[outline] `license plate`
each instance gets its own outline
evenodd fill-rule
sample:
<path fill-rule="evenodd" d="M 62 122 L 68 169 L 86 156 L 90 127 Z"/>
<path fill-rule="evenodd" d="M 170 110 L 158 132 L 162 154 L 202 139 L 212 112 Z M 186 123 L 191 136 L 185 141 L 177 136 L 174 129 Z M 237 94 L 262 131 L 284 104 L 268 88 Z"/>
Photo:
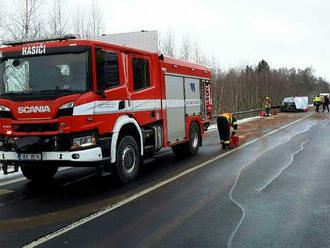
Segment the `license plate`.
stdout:
<path fill-rule="evenodd" d="M 9 174 L 15 172 L 15 166 L 11 165 L 7 165 L 7 173 Z"/>
<path fill-rule="evenodd" d="M 39 160 L 43 159 L 42 158 L 41 154 L 19 154 L 18 156 L 18 160 L 22 161 L 31 160 L 35 160 L 33 161 Z"/>

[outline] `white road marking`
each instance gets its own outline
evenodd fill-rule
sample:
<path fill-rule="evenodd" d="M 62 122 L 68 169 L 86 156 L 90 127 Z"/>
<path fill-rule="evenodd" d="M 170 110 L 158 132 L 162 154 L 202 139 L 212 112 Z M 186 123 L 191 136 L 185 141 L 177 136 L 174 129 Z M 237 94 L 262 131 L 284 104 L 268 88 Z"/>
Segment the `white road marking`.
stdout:
<path fill-rule="evenodd" d="M 27 180 L 23 175 L 22 177 L 21 177 L 7 181 L 0 183 L 0 187 L 16 183 Z M 62 167 L 61 169 L 60 167 L 58 171 L 61 171 L 66 170 L 71 168 L 73 167 Z"/>
<path fill-rule="evenodd" d="M 154 185 L 135 194 L 113 205 L 111 205 L 89 216 L 83 218 L 75 222 L 56 231 L 38 239 L 24 246 L 23 248 L 31 248 L 35 247 L 55 238 L 76 228 L 95 219 L 108 213 L 120 207 L 141 197 L 155 190 L 176 180 L 197 170 L 217 160 L 245 147 L 262 139 L 288 127 L 311 116 L 313 114 L 309 114 L 304 117 L 290 123 L 277 129 L 265 134 L 260 137 L 246 143 L 238 147 L 223 154 L 217 156 L 194 167 L 182 172 L 177 175 L 167 179 Z"/>

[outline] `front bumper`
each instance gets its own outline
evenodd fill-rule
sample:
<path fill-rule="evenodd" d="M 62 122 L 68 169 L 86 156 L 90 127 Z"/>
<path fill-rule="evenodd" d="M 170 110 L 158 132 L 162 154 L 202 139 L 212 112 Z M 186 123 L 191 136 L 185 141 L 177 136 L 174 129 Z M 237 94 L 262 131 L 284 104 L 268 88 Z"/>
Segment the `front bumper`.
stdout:
<path fill-rule="evenodd" d="M 58 161 L 60 164 L 60 161 L 71 162 L 96 162 L 101 161 L 103 160 L 102 151 L 100 147 L 94 147 L 96 148 L 84 149 L 86 150 L 70 151 L 51 151 L 41 152 L 42 156 L 42 159 L 37 162 L 44 161 Z M 9 162 L 11 161 L 16 162 L 14 161 L 20 162 L 31 162 L 29 161 L 23 160 L 25 161 L 20 161 L 19 158 L 18 153 L 10 151 L 0 151 L 0 162 L 3 161 Z"/>

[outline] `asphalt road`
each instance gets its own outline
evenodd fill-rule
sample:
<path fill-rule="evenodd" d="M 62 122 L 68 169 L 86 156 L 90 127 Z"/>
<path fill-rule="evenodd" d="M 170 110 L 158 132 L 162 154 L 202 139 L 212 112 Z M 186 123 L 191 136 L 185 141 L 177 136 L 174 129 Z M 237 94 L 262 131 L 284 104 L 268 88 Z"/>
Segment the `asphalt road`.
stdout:
<path fill-rule="evenodd" d="M 199 154 L 193 157 L 179 159 L 167 150 L 157 156 L 156 160 L 145 166 L 136 181 L 128 185 L 121 185 L 115 182 L 112 177 L 98 177 L 93 169 L 68 169 L 60 172 L 52 183 L 42 187 L 23 181 L 6 185 L 0 187 L 0 247 L 5 248 L 29 246 L 33 248 L 33 241 L 38 241 L 38 247 L 144 247 L 270 247 L 330 247 L 330 220 L 328 212 L 330 204 L 330 151 L 329 147 L 330 133 L 330 114 L 306 114 L 298 114 L 299 118 L 308 117 L 303 120 L 274 132 L 279 126 L 264 129 L 257 140 L 249 139 L 240 148 L 225 155 L 219 149 L 217 132 L 211 133 L 205 140 Z M 91 215 L 97 213 L 98 217 Z"/>

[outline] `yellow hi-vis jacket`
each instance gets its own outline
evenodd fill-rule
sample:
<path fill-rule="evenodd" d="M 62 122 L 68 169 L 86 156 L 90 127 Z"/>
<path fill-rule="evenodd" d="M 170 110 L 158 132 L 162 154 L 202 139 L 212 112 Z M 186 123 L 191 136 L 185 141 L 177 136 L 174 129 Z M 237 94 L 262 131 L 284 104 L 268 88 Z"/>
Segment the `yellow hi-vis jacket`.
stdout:
<path fill-rule="evenodd" d="M 271 103 L 270 100 L 266 100 L 265 104 L 265 108 L 268 109 L 272 108 L 271 107 Z"/>
<path fill-rule="evenodd" d="M 234 130 L 233 131 L 233 132 L 237 132 L 237 119 L 230 113 L 224 113 L 219 116 L 222 117 L 226 118 L 230 126 L 232 126 Z"/>

